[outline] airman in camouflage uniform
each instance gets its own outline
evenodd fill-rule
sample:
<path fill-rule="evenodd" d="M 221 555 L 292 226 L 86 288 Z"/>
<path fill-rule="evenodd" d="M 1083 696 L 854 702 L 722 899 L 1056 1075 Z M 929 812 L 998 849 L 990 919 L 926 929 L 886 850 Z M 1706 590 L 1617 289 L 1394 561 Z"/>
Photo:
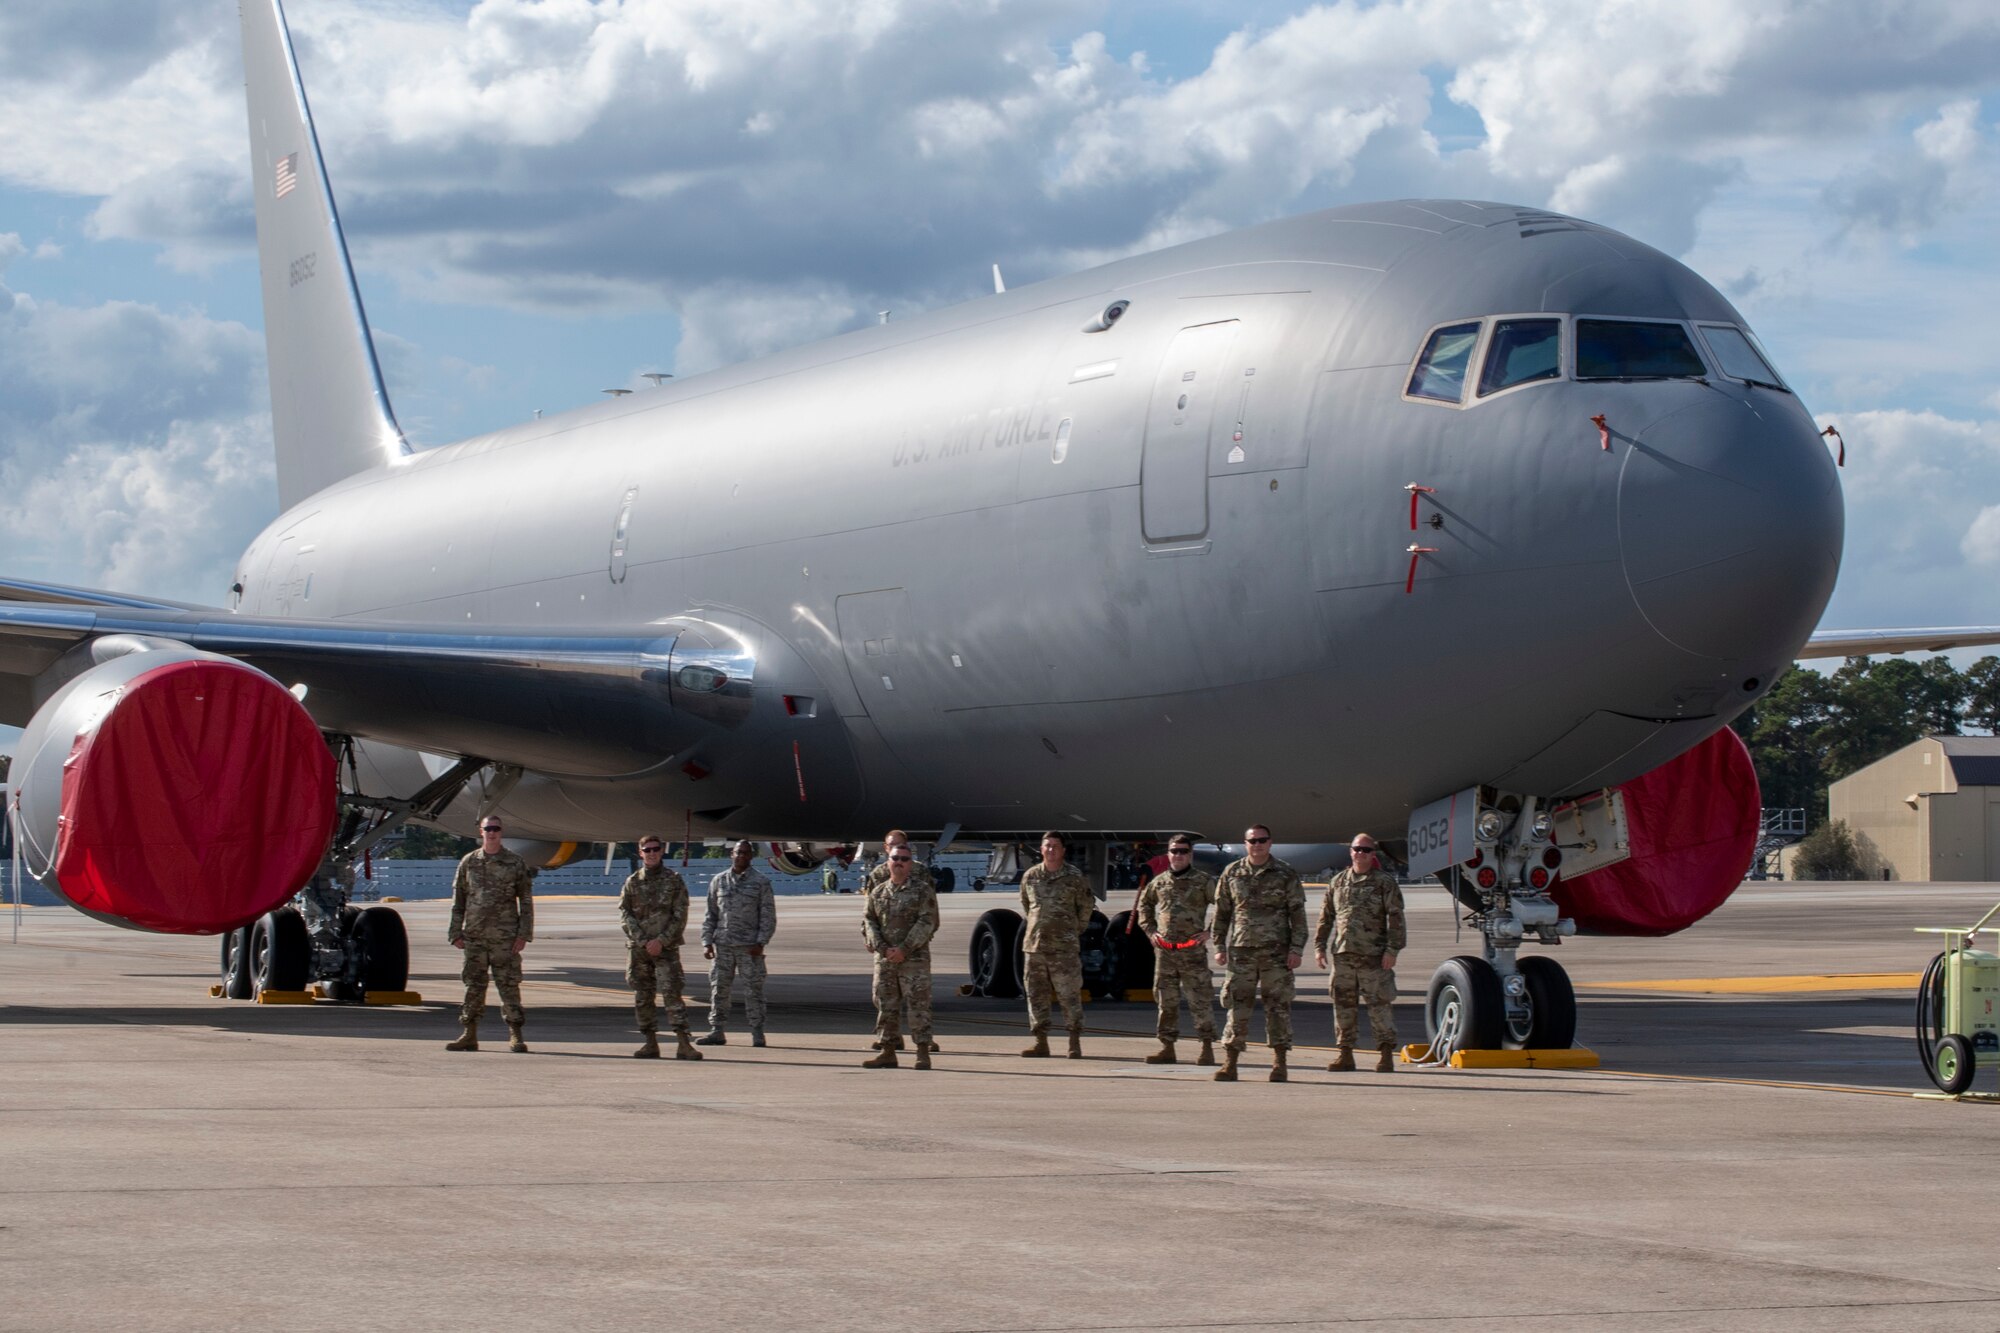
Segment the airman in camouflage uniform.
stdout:
<path fill-rule="evenodd" d="M 1301 963 L 1307 934 L 1303 883 L 1294 868 L 1270 855 L 1270 831 L 1259 824 L 1246 831 L 1247 855 L 1226 867 L 1218 880 L 1213 932 L 1222 943 L 1214 958 L 1228 969 L 1226 991 L 1229 1013 L 1224 1035 L 1225 1065 L 1214 1077 L 1218 1081 L 1236 1081 L 1239 1055 L 1245 1049 L 1256 996 L 1262 991 L 1269 1041 L 1275 1057 L 1269 1081 L 1287 1082 L 1287 1059 L 1292 1040 L 1290 1008 L 1295 989 L 1294 971 Z"/>
<path fill-rule="evenodd" d="M 455 872 L 448 939 L 464 952 L 462 975 L 466 990 L 461 1013 L 463 1028 L 460 1037 L 446 1046 L 451 1051 L 477 1051 L 477 1025 L 484 1009 L 489 976 L 499 992 L 513 1053 L 527 1053 L 522 1033 L 524 1014 L 521 1002 L 522 952 L 533 937 L 532 876 L 522 857 L 502 846 L 503 827 L 498 819 L 489 815 L 481 823 L 482 847 L 463 857 Z"/>
<path fill-rule="evenodd" d="M 860 891 L 865 897 L 889 880 L 890 860 L 896 848 L 909 846 L 909 835 L 901 828 L 889 830 L 884 839 L 884 858 L 868 871 L 861 882 Z M 911 878 L 935 895 L 935 882 L 932 872 L 924 862 L 913 859 L 911 863 Z M 903 1050 L 903 1043 L 900 1034 L 879 1039 L 875 1044 L 878 1049 Z M 869 942 L 864 921 L 863 937 L 871 952 L 876 952 L 874 945 Z M 931 1049 L 933 1054 L 941 1050 L 933 1037 Z"/>
<path fill-rule="evenodd" d="M 702 936 L 705 957 L 710 959 L 711 1001 L 709 1015 L 710 1032 L 697 1042 L 702 1045 L 726 1045 L 724 1027 L 734 982 L 740 976 L 746 985 L 745 1006 L 753 1046 L 766 1046 L 764 988 L 767 972 L 765 948 L 775 932 L 775 902 L 770 879 L 751 867 L 752 843 L 741 839 L 733 846 L 731 868 L 714 876 L 708 889 Z"/>
<path fill-rule="evenodd" d="M 1365 1002 L 1379 1054 L 1375 1072 L 1393 1072 L 1397 1037 L 1392 1008 L 1395 995 L 1394 962 L 1408 942 L 1403 898 L 1395 876 L 1380 868 L 1379 851 L 1371 835 L 1358 833 L 1350 845 L 1352 865 L 1333 878 L 1324 896 L 1315 935 L 1316 957 L 1321 966 L 1327 966 L 1329 941 L 1334 946 L 1330 985 L 1335 1019 L 1336 1058 L 1328 1067 L 1331 1072 L 1355 1070 L 1353 1051 L 1358 1033 L 1357 1005 Z"/>
<path fill-rule="evenodd" d="M 1081 1059 L 1082 1003 L 1081 937 L 1094 908 L 1094 898 L 1082 873 L 1066 865 L 1066 841 L 1059 832 L 1049 831 L 1041 841 L 1042 862 L 1023 873 L 1020 888 L 1021 909 L 1026 921 L 1022 942 L 1030 1024 L 1035 1043 L 1021 1054 L 1037 1059 L 1049 1056 L 1048 1034 L 1051 999 L 1061 1004 L 1068 1030 L 1068 1057 Z"/>
<path fill-rule="evenodd" d="M 906 1005 L 919 1070 L 931 1069 L 932 980 L 929 944 L 938 929 L 937 897 L 933 888 L 915 879 L 913 854 L 903 845 L 889 852 L 887 879 L 869 890 L 864 911 L 864 926 L 870 951 L 875 955 L 873 994 L 877 1008 L 878 1054 L 863 1062 L 865 1068 L 894 1068 L 898 1065 L 899 1026 Z"/>
<path fill-rule="evenodd" d="M 627 983 L 634 989 L 637 1024 L 645 1040 L 633 1054 L 639 1058 L 659 1058 L 656 994 L 664 993 L 669 1022 L 677 1042 L 675 1058 L 699 1060 L 703 1057 L 692 1047 L 683 997 L 685 979 L 680 955 L 689 909 L 689 894 L 681 875 L 664 865 L 664 839 L 649 834 L 639 842 L 643 868 L 629 876 L 623 885 L 618 904 L 621 925 L 628 940 Z"/>
<path fill-rule="evenodd" d="M 1215 992 L 1206 952 L 1209 911 L 1214 901 L 1214 879 L 1192 865 L 1192 840 L 1178 836 L 1169 843 L 1169 869 L 1150 880 L 1141 891 L 1136 910 L 1138 925 L 1156 948 L 1154 989 L 1158 1009 L 1157 1034 L 1162 1050 L 1146 1057 L 1148 1064 L 1176 1064 L 1175 1044 L 1178 1038 L 1180 1001 L 1184 993 L 1202 1049 L 1197 1064 L 1213 1065 Z"/>

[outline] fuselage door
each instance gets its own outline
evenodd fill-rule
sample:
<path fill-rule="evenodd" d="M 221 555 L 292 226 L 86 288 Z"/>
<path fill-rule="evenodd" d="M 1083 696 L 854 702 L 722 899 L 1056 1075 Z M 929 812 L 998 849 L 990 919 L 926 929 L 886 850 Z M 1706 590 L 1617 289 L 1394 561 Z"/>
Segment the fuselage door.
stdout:
<path fill-rule="evenodd" d="M 639 487 L 635 485 L 626 489 L 615 520 L 609 559 L 609 576 L 612 583 L 621 583 L 625 580 L 627 565 L 628 533 Z"/>
<path fill-rule="evenodd" d="M 1142 531 L 1148 544 L 1200 539 L 1208 530 L 1208 468 L 1210 431 L 1221 392 L 1223 369 L 1240 321 L 1230 320 L 1184 328 L 1174 337 L 1160 369 L 1148 414 L 1142 460 Z"/>

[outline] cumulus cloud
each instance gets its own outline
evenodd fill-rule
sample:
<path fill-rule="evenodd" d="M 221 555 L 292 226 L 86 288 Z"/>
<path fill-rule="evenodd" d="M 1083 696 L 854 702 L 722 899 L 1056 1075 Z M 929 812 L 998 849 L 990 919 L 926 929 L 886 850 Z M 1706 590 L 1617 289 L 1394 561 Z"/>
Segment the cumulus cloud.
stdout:
<path fill-rule="evenodd" d="M 1969 562 L 1981 565 L 2000 565 L 2000 504 L 1983 507 L 1973 520 L 1961 542 L 1961 550 Z"/>
<path fill-rule="evenodd" d="M 1052 0 L 549 0 L 314 0 L 289 15 L 342 211 L 367 270 L 406 298 L 568 313 L 675 311 L 681 374 L 984 291 L 995 259 L 1011 284 L 1272 217 L 1364 198 L 1463 194 L 1573 210 L 1705 263 L 1752 311 L 1792 378 L 1831 388 L 1857 453 L 1893 454 L 1914 427 L 1884 410 L 1921 387 L 1951 440 L 1989 430 L 1961 385 L 1991 356 L 1973 335 L 1926 346 L 1857 291 L 1833 293 L 1826 255 L 1881 233 L 1905 242 L 1978 221 L 1994 165 L 1984 107 L 2000 83 L 2000 9 L 1956 0 L 1864 7 L 1715 0 L 1403 0 L 1305 5 L 1273 22 L 1246 22 L 1185 77 L 1164 77 L 1142 51 L 1145 23 L 1104 24 L 1099 8 Z M 87 238 L 145 242 L 182 267 L 246 252 L 252 240 L 234 4 L 78 0 L 0 11 L 0 183 L 88 200 Z M 89 472 L 94 505 L 133 518 L 199 489 L 263 505 L 234 442 L 262 409 L 254 334 L 198 315 L 138 307 L 38 304 L 8 295 L 4 419 L 13 481 Z M 444 398 L 508 376 L 384 337 L 383 356 L 400 402 L 455 420 Z M 1914 506 L 1909 476 L 1972 495 L 1982 447 L 1969 444 L 1881 487 Z M 1924 550 L 1962 566 L 1966 510 L 1939 537 L 1887 517 L 1887 550 Z M 1996 292 L 1958 277 L 1950 295 L 1967 307 L 1930 326 L 1982 331 Z M 60 339 L 103 372 L 100 390 L 64 382 Z M 1861 267 L 1853 284 L 1918 290 L 1902 270 Z M 92 544 L 91 578 L 119 563 L 107 526 Z M 101 451 L 153 451 L 152 468 L 119 473 Z M 151 361 L 146 382 L 111 354 Z"/>
<path fill-rule="evenodd" d="M 1923 410 L 1879 410 L 1843 414 L 1835 420 L 1847 443 L 1847 465 L 1843 477 L 1848 516 L 1847 541 L 1840 582 L 1827 623 L 1850 625 L 1993 623 L 2000 620 L 2000 597 L 1988 565 L 2000 561 L 2000 460 L 2000 418 L 1963 419 Z"/>
<path fill-rule="evenodd" d="M 276 508 L 261 338 L 242 325 L 120 301 L 83 309 L 44 301 L 0 287 L 0 494 L 0 569 L 11 574 L 220 604 L 231 563 Z M 25 249 L 17 235 L 0 235 L 0 272 Z"/>
<path fill-rule="evenodd" d="M 1881 233 L 1911 246 L 1948 211 L 1963 206 L 1978 190 L 1987 147 L 1978 119 L 1979 103 L 1968 97 L 1943 106 L 1936 117 L 1916 127 L 1901 150 L 1879 154 L 1867 168 L 1846 172 L 1826 188 L 1826 201 L 1848 229 Z"/>

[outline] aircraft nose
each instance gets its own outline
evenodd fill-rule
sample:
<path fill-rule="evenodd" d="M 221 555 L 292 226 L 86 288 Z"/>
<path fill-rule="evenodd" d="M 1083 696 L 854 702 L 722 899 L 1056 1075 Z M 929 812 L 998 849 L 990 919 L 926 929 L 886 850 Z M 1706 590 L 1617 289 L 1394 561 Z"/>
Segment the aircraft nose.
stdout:
<path fill-rule="evenodd" d="M 1837 577 L 1845 513 L 1831 459 L 1801 404 L 1760 390 L 1760 398 L 1746 401 L 1720 395 L 1671 413 L 1639 432 L 1623 462 L 1618 493 L 1620 544 L 1626 578 L 1640 611 L 1661 637 L 1692 654 L 1743 661 L 1781 661 L 1790 657 L 1815 627 Z"/>

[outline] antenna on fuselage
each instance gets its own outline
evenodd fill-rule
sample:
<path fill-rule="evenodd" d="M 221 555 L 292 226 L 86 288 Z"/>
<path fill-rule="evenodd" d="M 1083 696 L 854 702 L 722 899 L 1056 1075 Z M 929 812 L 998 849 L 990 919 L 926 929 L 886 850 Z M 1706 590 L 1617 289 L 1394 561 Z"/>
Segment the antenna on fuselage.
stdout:
<path fill-rule="evenodd" d="M 1000 267 L 996 262 L 992 266 L 992 272 L 995 294 L 1004 294 L 1006 290 Z"/>

